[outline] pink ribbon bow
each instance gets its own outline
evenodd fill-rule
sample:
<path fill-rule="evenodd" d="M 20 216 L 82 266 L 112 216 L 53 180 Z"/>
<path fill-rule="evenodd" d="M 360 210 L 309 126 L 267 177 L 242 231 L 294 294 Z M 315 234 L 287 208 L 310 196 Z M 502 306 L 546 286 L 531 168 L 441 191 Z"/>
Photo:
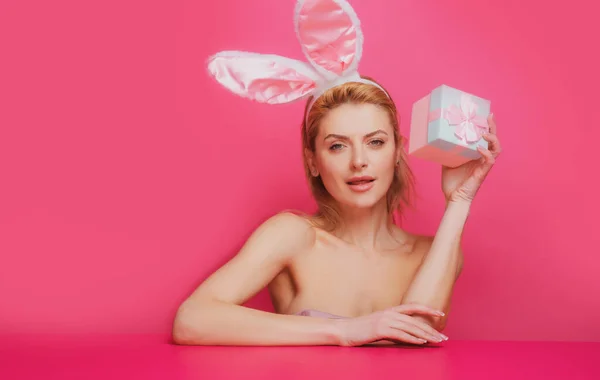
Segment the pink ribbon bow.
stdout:
<path fill-rule="evenodd" d="M 455 105 L 449 106 L 444 112 L 444 116 L 448 121 L 450 125 L 455 125 L 455 134 L 462 142 L 467 144 L 475 142 L 481 139 L 483 133 L 488 131 L 489 127 L 486 119 L 480 116 L 476 115 L 477 107 L 471 96 L 462 93 L 461 97 L 460 108 Z"/>

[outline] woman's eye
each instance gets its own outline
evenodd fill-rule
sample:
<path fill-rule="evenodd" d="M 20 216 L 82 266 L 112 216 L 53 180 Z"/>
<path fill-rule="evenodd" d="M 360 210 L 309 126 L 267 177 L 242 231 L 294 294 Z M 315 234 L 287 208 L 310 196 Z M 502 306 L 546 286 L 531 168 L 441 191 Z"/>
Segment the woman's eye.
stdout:
<path fill-rule="evenodd" d="M 343 144 L 339 144 L 339 143 L 337 144 L 333 144 L 330 148 L 330 150 L 339 150 L 337 149 L 336 148 L 336 147 L 340 147 L 341 149 L 342 145 Z"/>
<path fill-rule="evenodd" d="M 375 145 L 380 146 L 384 144 L 384 141 L 382 140 L 374 140 L 372 141 L 371 142 L 371 143 L 375 143 Z"/>

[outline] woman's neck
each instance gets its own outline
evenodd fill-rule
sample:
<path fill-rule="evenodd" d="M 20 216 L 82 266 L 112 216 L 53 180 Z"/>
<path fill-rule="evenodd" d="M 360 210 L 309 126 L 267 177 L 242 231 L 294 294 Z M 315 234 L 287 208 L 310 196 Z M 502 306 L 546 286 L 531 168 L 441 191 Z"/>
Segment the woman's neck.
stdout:
<path fill-rule="evenodd" d="M 398 230 L 395 226 L 391 215 L 387 210 L 387 205 L 383 202 L 371 208 L 343 208 L 340 212 L 340 222 L 339 226 L 333 233 L 334 235 L 348 243 L 368 251 L 380 251 L 389 249 L 395 247 L 405 239 L 401 236 L 399 242 Z"/>

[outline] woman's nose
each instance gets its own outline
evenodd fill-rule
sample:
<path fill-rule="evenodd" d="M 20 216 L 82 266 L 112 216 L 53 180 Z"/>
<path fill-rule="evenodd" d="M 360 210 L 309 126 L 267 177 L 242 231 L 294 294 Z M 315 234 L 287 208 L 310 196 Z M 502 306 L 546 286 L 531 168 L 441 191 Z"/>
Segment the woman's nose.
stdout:
<path fill-rule="evenodd" d="M 363 168 L 367 166 L 367 160 L 364 152 L 362 149 L 358 149 L 353 152 L 352 162 L 352 166 L 357 169 L 359 169 Z"/>

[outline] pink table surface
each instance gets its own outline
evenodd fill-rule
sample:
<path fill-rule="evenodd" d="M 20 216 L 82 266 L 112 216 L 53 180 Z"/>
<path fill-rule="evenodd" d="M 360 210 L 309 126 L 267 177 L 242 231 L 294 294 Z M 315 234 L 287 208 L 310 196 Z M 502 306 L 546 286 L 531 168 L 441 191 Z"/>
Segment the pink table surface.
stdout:
<path fill-rule="evenodd" d="M 430 347 L 376 347 L 186 347 L 173 345 L 161 337 L 146 335 L 129 335 L 125 336 L 69 337 L 0 336 L 0 380 L 39 379 L 174 379 L 281 379 L 285 377 L 293 379 L 327 378 L 334 379 L 407 378 L 415 379 L 600 379 L 600 343 L 570 342 L 449 341 L 442 345 Z"/>

